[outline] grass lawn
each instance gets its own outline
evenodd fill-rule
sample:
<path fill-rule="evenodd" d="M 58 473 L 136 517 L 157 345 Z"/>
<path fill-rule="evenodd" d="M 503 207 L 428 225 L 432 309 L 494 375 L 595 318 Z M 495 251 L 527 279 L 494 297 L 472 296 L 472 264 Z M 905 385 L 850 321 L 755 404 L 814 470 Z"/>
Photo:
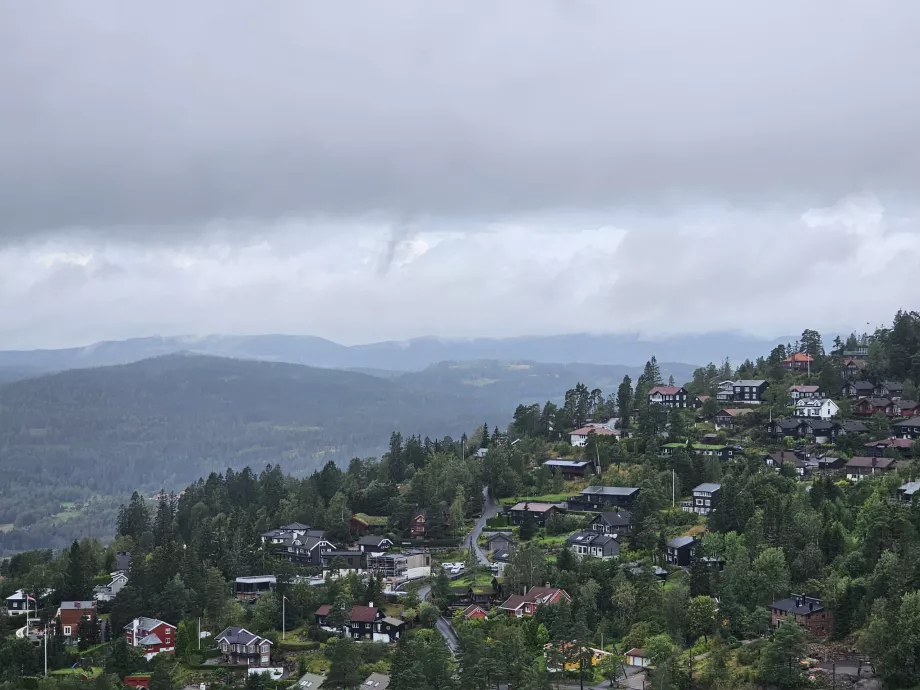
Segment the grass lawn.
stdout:
<path fill-rule="evenodd" d="M 491 587 L 492 580 L 495 576 L 489 572 L 478 572 L 467 574 L 451 583 L 452 587 L 467 587 L 471 586 L 478 587 Z"/>
<path fill-rule="evenodd" d="M 358 513 L 353 516 L 365 522 L 370 526 L 375 527 L 386 527 L 388 523 L 388 518 L 385 516 L 374 516 L 362 513 Z"/>
<path fill-rule="evenodd" d="M 74 675 L 78 676 L 84 673 L 92 677 L 98 676 L 103 671 L 102 667 L 92 667 L 88 673 L 81 668 L 77 667 L 78 668 L 69 668 L 50 671 L 49 675 L 58 676 L 70 676 Z"/>
<path fill-rule="evenodd" d="M 552 536 L 546 536 L 535 538 L 533 541 L 542 548 L 555 548 L 563 545 L 569 535 L 556 535 Z"/>
<path fill-rule="evenodd" d="M 556 503 L 565 501 L 576 492 L 564 492 L 566 493 L 547 494 L 539 496 L 525 496 L 500 499 L 500 505 L 512 506 L 519 502 L 535 502 Z"/>

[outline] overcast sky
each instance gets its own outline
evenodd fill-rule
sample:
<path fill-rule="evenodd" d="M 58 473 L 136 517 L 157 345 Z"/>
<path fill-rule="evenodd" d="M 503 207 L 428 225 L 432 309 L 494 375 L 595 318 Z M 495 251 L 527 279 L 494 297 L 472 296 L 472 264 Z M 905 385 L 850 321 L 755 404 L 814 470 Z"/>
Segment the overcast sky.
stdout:
<path fill-rule="evenodd" d="M 912 285 L 920 272 L 920 88 L 920 2 L 872 0 L 636 2 L 562 0 L 338 2 L 45 2 L 3 2 L 0 41 L 0 349 L 65 346 L 138 335 L 277 332 L 314 334 L 349 343 L 421 336 L 493 336 L 590 331 L 637 331 L 650 335 L 736 329 L 769 336 L 800 332 L 805 326 L 844 331 L 889 320 L 896 308 L 918 308 Z"/>

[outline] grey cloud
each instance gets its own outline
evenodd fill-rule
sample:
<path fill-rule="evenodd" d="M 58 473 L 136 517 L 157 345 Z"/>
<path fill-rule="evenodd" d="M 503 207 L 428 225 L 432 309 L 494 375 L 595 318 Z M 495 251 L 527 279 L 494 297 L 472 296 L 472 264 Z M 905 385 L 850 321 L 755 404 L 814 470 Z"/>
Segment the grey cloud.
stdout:
<path fill-rule="evenodd" d="M 288 217 L 358 216 L 377 212 L 466 222 L 560 209 L 665 208 L 709 198 L 758 208 L 779 201 L 824 204 L 861 189 L 908 191 L 920 184 L 920 91 L 913 86 L 920 69 L 920 4 L 893 0 L 786 2 L 538 2 L 273 3 L 210 0 L 137 4 L 101 0 L 91 3 L 7 3 L 0 29 L 0 229 L 7 242 L 53 232 L 96 233 L 138 241 L 173 241 L 243 219 L 250 226 Z"/>

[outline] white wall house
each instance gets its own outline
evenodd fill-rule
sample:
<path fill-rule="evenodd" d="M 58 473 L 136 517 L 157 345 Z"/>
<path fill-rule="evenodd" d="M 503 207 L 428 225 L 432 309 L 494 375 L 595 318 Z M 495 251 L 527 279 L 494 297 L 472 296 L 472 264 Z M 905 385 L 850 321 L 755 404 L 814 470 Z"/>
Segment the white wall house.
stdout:
<path fill-rule="evenodd" d="M 829 420 L 839 414 L 839 407 L 832 399 L 819 399 L 803 398 L 796 401 L 795 408 L 795 416 L 800 417 L 808 417 L 819 418 L 823 420 Z"/>

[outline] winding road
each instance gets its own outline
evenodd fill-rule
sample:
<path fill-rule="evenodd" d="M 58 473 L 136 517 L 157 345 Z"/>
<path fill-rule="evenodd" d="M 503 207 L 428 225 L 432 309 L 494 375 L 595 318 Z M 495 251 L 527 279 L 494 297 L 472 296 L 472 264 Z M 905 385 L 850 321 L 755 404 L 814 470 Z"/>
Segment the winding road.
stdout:
<path fill-rule="evenodd" d="M 501 507 L 493 500 L 487 486 L 483 490 L 484 506 L 482 515 L 478 519 L 475 524 L 472 531 L 465 537 L 461 544 L 464 549 L 468 549 L 472 546 L 479 562 L 484 565 L 490 565 L 486 554 L 479 546 L 478 541 L 487 521 L 499 513 Z"/>

